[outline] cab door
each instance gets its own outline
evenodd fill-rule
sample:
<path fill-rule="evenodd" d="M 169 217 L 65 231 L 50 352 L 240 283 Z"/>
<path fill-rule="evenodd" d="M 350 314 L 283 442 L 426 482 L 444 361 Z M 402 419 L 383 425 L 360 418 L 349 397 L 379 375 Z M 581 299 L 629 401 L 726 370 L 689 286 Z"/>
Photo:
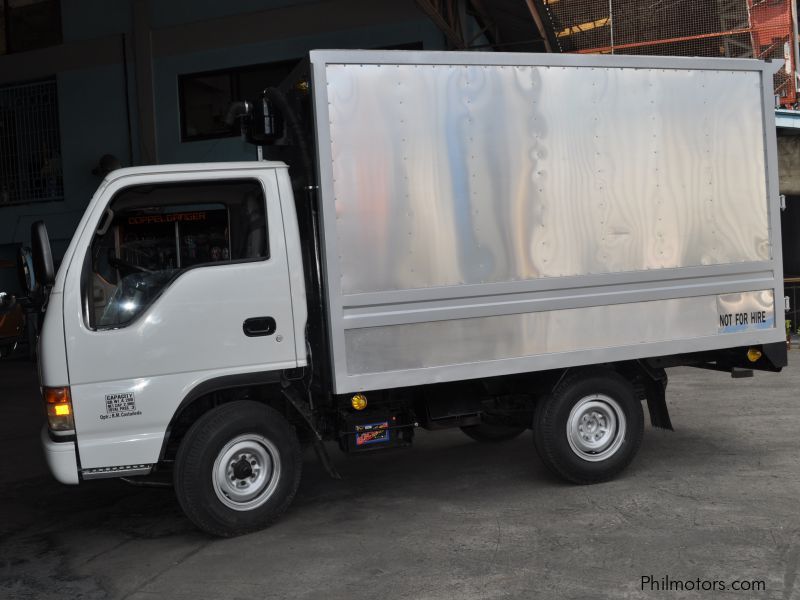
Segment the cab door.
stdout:
<path fill-rule="evenodd" d="M 221 171 L 123 176 L 111 183 L 96 204 L 66 278 L 64 300 L 65 328 L 71 389 L 80 462 L 85 476 L 100 475 L 109 469 L 137 472 L 158 461 L 166 429 L 181 400 L 194 390 L 227 386 L 297 366 L 289 274 L 275 170 L 269 169 Z"/>

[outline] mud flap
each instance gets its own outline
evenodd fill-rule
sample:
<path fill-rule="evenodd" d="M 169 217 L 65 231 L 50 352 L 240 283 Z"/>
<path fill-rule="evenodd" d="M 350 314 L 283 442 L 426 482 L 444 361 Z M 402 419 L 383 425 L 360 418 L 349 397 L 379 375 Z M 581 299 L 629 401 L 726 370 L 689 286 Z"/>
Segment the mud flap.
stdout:
<path fill-rule="evenodd" d="M 283 395 L 292 405 L 302 417 L 308 425 L 310 429 L 314 434 L 313 445 L 316 454 L 321 464 L 328 475 L 333 479 L 338 480 L 343 478 L 333 464 L 322 441 L 323 437 L 321 432 L 316 423 L 308 403 L 301 396 L 288 380 L 283 379 L 281 383 Z"/>
<path fill-rule="evenodd" d="M 669 414 L 666 402 L 666 390 L 668 379 L 666 372 L 663 368 L 654 368 L 648 365 L 643 361 L 638 361 L 645 375 L 644 380 L 646 398 L 652 427 L 674 431 Z"/>
<path fill-rule="evenodd" d="M 335 480 L 341 480 L 342 477 L 331 460 L 326 448 L 321 440 L 315 438 L 313 445 L 316 454 L 321 464 L 328 475 Z"/>

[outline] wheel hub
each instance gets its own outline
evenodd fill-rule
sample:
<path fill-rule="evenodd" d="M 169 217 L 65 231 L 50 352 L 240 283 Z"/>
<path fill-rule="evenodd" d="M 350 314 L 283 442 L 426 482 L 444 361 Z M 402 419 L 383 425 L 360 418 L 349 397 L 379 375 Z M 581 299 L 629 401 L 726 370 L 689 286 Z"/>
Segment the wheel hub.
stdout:
<path fill-rule="evenodd" d="M 232 464 L 232 473 L 235 479 L 245 479 L 253 476 L 253 466 L 257 463 L 247 455 L 243 455 Z M 252 464 L 248 460 L 253 460 Z"/>
<path fill-rule="evenodd" d="M 569 444 L 574 453 L 583 459 L 592 462 L 597 462 L 607 459 L 619 450 L 624 440 L 626 425 L 625 416 L 619 404 L 612 398 L 603 394 L 594 394 L 580 399 L 571 410 L 567 423 L 566 431 Z"/>
<path fill-rule="evenodd" d="M 589 413 L 584 413 L 578 426 L 582 439 L 587 442 L 598 441 L 609 434 L 608 421 L 605 415 L 598 411 L 592 411 Z"/>
<path fill-rule="evenodd" d="M 256 434 L 245 434 L 232 440 L 221 449 L 215 461 L 212 474 L 212 483 L 217 496 L 223 504 L 235 510 L 252 510 L 267 501 L 275 491 L 280 474 L 280 458 L 277 449 L 271 441 L 264 437 Z"/>

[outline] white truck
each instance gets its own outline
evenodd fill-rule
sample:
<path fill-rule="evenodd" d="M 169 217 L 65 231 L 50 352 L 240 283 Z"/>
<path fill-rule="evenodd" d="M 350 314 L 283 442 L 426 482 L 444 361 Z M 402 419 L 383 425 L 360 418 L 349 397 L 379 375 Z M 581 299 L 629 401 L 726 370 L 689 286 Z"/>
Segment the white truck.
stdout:
<path fill-rule="evenodd" d="M 34 224 L 32 240 L 37 289 L 47 306 L 39 343 L 41 386 L 48 417 L 41 440 L 54 477 L 67 485 L 104 477 L 146 478 L 169 472 L 181 507 L 198 527 L 215 535 L 235 535 L 265 526 L 287 509 L 300 483 L 303 445 L 313 445 L 329 473 L 336 475 L 323 443 L 333 441 L 350 454 L 411 445 L 416 428 L 459 428 L 480 443 L 507 440 L 531 429 L 538 456 L 552 472 L 580 485 L 608 480 L 630 464 L 642 441 L 645 403 L 653 426 L 671 428 L 665 400 L 666 366 L 689 365 L 747 375 L 754 369 L 779 371 L 786 363 L 772 76 L 778 65 L 753 60 L 396 51 L 314 51 L 285 84 L 233 109 L 249 139 L 271 160 L 233 163 L 163 165 L 121 169 L 108 175 L 90 202 L 55 276 L 44 225 Z"/>

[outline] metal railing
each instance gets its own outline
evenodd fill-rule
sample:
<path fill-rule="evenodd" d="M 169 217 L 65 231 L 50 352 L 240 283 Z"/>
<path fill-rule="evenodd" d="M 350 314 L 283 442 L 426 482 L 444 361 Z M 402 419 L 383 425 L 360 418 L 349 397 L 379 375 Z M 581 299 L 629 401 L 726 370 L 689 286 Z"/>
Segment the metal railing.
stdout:
<path fill-rule="evenodd" d="M 785 319 L 790 322 L 790 331 L 792 335 L 793 342 L 800 337 L 800 306 L 798 306 L 798 299 L 800 299 L 800 278 L 786 278 L 784 285 L 784 293 L 789 299 L 790 310 L 785 313 Z"/>
<path fill-rule="evenodd" d="M 541 0 L 557 46 L 554 51 L 584 53 L 605 53 L 683 56 L 766 58 L 786 60 L 788 66 L 774 76 L 775 93 L 782 105 L 793 106 L 797 101 L 797 83 L 795 79 L 796 36 L 793 0 Z"/>

